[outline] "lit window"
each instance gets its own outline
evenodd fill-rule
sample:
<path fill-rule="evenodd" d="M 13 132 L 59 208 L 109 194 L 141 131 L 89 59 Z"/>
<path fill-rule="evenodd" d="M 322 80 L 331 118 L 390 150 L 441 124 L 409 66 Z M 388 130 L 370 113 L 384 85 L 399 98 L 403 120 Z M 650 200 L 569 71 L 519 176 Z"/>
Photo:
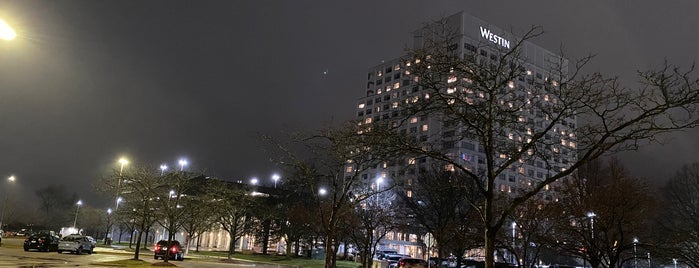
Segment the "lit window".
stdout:
<path fill-rule="evenodd" d="M 399 82 L 396 82 L 395 84 L 394 82 L 393 89 L 398 89 L 400 87 L 400 83 Z"/>
<path fill-rule="evenodd" d="M 507 155 L 503 153 L 499 154 L 499 156 L 502 160 L 503 159 L 507 158 Z"/>
<path fill-rule="evenodd" d="M 394 66 L 394 70 L 400 70 L 400 68 L 401 68 L 399 64 L 397 64 Z"/>
<path fill-rule="evenodd" d="M 425 99 L 429 99 L 430 97 L 429 93 L 426 93 L 424 96 Z"/>
<path fill-rule="evenodd" d="M 544 99 L 545 101 L 549 101 L 549 96 L 548 95 L 544 95 Z"/>
<path fill-rule="evenodd" d="M 532 75 L 532 71 L 531 70 L 527 70 L 526 73 L 528 75 Z"/>
<path fill-rule="evenodd" d="M 420 59 L 415 59 L 415 63 L 417 64 L 420 63 Z"/>
<path fill-rule="evenodd" d="M 519 166 L 518 171 L 520 174 L 525 174 L 526 170 L 524 167 L 520 167 Z"/>
<path fill-rule="evenodd" d="M 410 165 L 414 165 L 416 161 L 416 159 L 414 158 L 409 158 L 408 160 L 408 164 Z"/>
<path fill-rule="evenodd" d="M 410 123 L 417 123 L 418 122 L 418 118 L 417 117 L 413 117 L 410 119 Z"/>
<path fill-rule="evenodd" d="M 454 88 L 447 88 L 447 92 L 448 94 L 452 94 L 456 92 L 456 89 Z M 360 108 L 362 108 L 361 106 Z"/>
<path fill-rule="evenodd" d="M 410 198 L 411 196 L 412 198 L 412 192 L 413 191 L 409 190 L 406 192 L 406 196 Z"/>
<path fill-rule="evenodd" d="M 398 108 L 398 102 L 393 102 L 392 104 L 392 108 L 395 108 L 393 109 Z"/>
<path fill-rule="evenodd" d="M 567 141 L 563 139 L 562 138 L 561 143 L 562 145 L 566 145 L 567 143 Z"/>
<path fill-rule="evenodd" d="M 413 78 L 414 82 L 419 82 L 419 77 L 416 76 Z"/>
<path fill-rule="evenodd" d="M 512 140 L 514 139 L 514 134 L 513 133 L 509 133 L 508 136 L 509 139 Z"/>
<path fill-rule="evenodd" d="M 351 166 L 347 166 L 346 168 L 346 172 L 348 173 L 352 173 L 353 171 L 353 167 Z"/>
<path fill-rule="evenodd" d="M 429 130 L 429 128 L 427 124 L 422 125 L 422 128 L 421 128 L 423 132 L 425 132 Z"/>
<path fill-rule="evenodd" d="M 387 162 L 383 162 L 382 165 L 382 166 L 384 169 L 387 168 Z M 384 172 L 382 176 L 385 176 L 385 174 Z"/>
<path fill-rule="evenodd" d="M 377 94 L 381 94 L 383 92 L 381 88 L 377 89 Z"/>
<path fill-rule="evenodd" d="M 515 87 L 515 83 L 512 81 L 511 80 L 508 84 L 509 89 L 510 88 L 514 88 Z"/>
<path fill-rule="evenodd" d="M 454 172 L 455 170 L 455 168 L 453 164 L 449 164 L 445 165 L 445 171 L 447 171 Z"/>
<path fill-rule="evenodd" d="M 570 147 L 572 148 L 576 148 L 576 143 L 571 141 L 569 144 Z"/>
<path fill-rule="evenodd" d="M 363 103 L 359 104 L 358 107 L 359 109 L 363 109 L 365 106 L 365 104 Z"/>
<path fill-rule="evenodd" d="M 410 75 L 410 71 L 409 70 L 405 70 L 404 74 L 405 72 L 405 75 Z"/>
<path fill-rule="evenodd" d="M 365 123 L 369 124 L 370 123 L 372 122 L 372 118 L 370 117 L 369 117 L 365 119 Z"/>
<path fill-rule="evenodd" d="M 377 76 L 380 76 L 378 77 L 382 76 L 382 72 L 380 71 L 379 70 Z"/>
<path fill-rule="evenodd" d="M 450 76 L 447 81 L 449 83 L 453 83 L 457 81 L 457 77 L 455 76 Z"/>

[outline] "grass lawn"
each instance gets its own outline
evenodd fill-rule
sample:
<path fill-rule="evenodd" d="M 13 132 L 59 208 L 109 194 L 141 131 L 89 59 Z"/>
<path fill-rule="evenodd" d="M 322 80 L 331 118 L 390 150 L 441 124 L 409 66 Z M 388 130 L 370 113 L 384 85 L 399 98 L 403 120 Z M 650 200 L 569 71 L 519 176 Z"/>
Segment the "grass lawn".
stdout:
<path fill-rule="evenodd" d="M 264 263 L 307 268 L 321 268 L 325 267 L 324 260 L 315 260 L 302 257 L 291 257 L 274 255 L 252 254 L 234 253 L 233 258 L 237 260 L 241 260 Z M 227 258 L 227 252 L 217 251 L 203 251 L 198 253 L 190 251 L 191 254 L 220 258 Z M 337 261 L 337 268 L 356 268 L 361 267 L 361 264 L 349 261 Z"/>

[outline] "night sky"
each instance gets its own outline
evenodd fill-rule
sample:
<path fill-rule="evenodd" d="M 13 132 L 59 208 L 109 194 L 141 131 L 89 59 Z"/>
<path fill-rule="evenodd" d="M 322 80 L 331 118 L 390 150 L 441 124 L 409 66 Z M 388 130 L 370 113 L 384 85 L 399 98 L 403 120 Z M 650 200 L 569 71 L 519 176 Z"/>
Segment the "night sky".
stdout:
<path fill-rule="evenodd" d="M 635 71 L 658 67 L 664 60 L 687 67 L 699 56 L 698 1 L 558 1 L 259 1 L 68 1 L 0 1 L 0 17 L 15 29 L 19 36 L 13 41 L 0 43 L 0 172 L 3 178 L 0 189 L 8 186 L 3 179 L 13 174 L 18 178 L 12 193 L 32 198 L 35 190 L 48 184 L 64 184 L 80 195 L 88 197 L 94 181 L 116 167 L 119 156 L 126 156 L 133 162 L 175 166 L 177 158 L 184 157 L 192 164 L 187 168 L 229 180 L 246 180 L 254 176 L 271 185 L 270 175 L 276 170 L 258 136 L 299 130 L 308 131 L 353 118 L 356 100 L 363 95 L 367 68 L 401 55 L 412 31 L 427 21 L 463 11 L 503 28 L 521 32 L 533 25 L 541 25 L 547 34 L 533 41 L 552 51 L 563 50 L 570 59 L 596 53 L 597 58 L 587 70 L 619 76 L 631 85 L 636 82 Z M 662 181 L 683 164 L 699 160 L 699 129 L 667 137 L 664 146 L 649 146 L 638 152 L 624 155 L 622 159 L 634 173 L 654 181 Z"/>

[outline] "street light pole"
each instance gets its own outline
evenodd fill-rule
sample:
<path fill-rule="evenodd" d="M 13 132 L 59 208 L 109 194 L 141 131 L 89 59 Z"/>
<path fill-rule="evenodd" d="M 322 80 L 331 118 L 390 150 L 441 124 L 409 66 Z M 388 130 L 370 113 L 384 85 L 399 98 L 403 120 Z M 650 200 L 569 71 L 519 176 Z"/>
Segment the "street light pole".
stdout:
<path fill-rule="evenodd" d="M 277 182 L 279 181 L 280 177 L 278 174 L 274 174 L 273 173 L 272 178 L 274 182 L 274 187 L 276 190 Z"/>
<path fill-rule="evenodd" d="M 160 167 L 161 172 L 161 176 L 163 176 L 165 171 L 168 167 L 166 164 L 161 164 Z"/>
<path fill-rule="evenodd" d="M 8 199 L 7 188 L 9 187 L 4 187 L 3 200 L 2 211 L 0 214 L 0 230 L 3 230 L 3 223 L 5 211 L 7 206 Z M 17 179 L 12 175 L 7 179 L 8 181 L 8 183 L 15 183 L 13 182 Z M 1 23 L 1 19 L 0 21 Z"/>
<path fill-rule="evenodd" d="M 633 252 L 634 264 L 634 268 L 637 268 L 637 243 L 639 242 L 637 238 L 634 238 L 633 241 Z"/>
<path fill-rule="evenodd" d="M 514 252 L 515 252 L 516 240 L 515 242 L 516 236 L 516 222 L 513 221 L 512 224 L 512 253 L 511 251 L 512 257 L 512 263 L 513 265 L 516 264 L 516 260 Z"/>
<path fill-rule="evenodd" d="M 78 216 L 79 209 L 82 204 L 82 201 L 80 200 L 78 200 L 76 204 L 76 211 L 74 220 L 73 229 L 76 229 L 77 218 Z"/>
<path fill-rule="evenodd" d="M 108 217 L 107 215 L 107 229 L 105 233 L 104 245 L 107 245 L 110 234 L 111 224 L 111 218 L 112 210 L 113 209 L 109 208 L 107 210 Z"/>
<path fill-rule="evenodd" d="M 178 162 L 180 166 L 180 171 L 183 171 L 184 169 L 184 165 L 185 167 L 188 163 L 187 160 L 183 159 L 180 159 Z"/>

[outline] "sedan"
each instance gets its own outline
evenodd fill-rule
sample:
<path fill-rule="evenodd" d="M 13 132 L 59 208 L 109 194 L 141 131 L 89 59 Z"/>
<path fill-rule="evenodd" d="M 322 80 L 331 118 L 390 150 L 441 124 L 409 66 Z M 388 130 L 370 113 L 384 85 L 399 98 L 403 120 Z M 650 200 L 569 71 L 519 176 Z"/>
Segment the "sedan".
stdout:
<path fill-rule="evenodd" d="M 57 253 L 61 253 L 65 251 L 72 252 L 79 255 L 84 251 L 92 255 L 94 247 L 89 239 L 85 236 L 75 234 L 73 235 L 69 235 L 62 238 L 59 243 Z"/>

